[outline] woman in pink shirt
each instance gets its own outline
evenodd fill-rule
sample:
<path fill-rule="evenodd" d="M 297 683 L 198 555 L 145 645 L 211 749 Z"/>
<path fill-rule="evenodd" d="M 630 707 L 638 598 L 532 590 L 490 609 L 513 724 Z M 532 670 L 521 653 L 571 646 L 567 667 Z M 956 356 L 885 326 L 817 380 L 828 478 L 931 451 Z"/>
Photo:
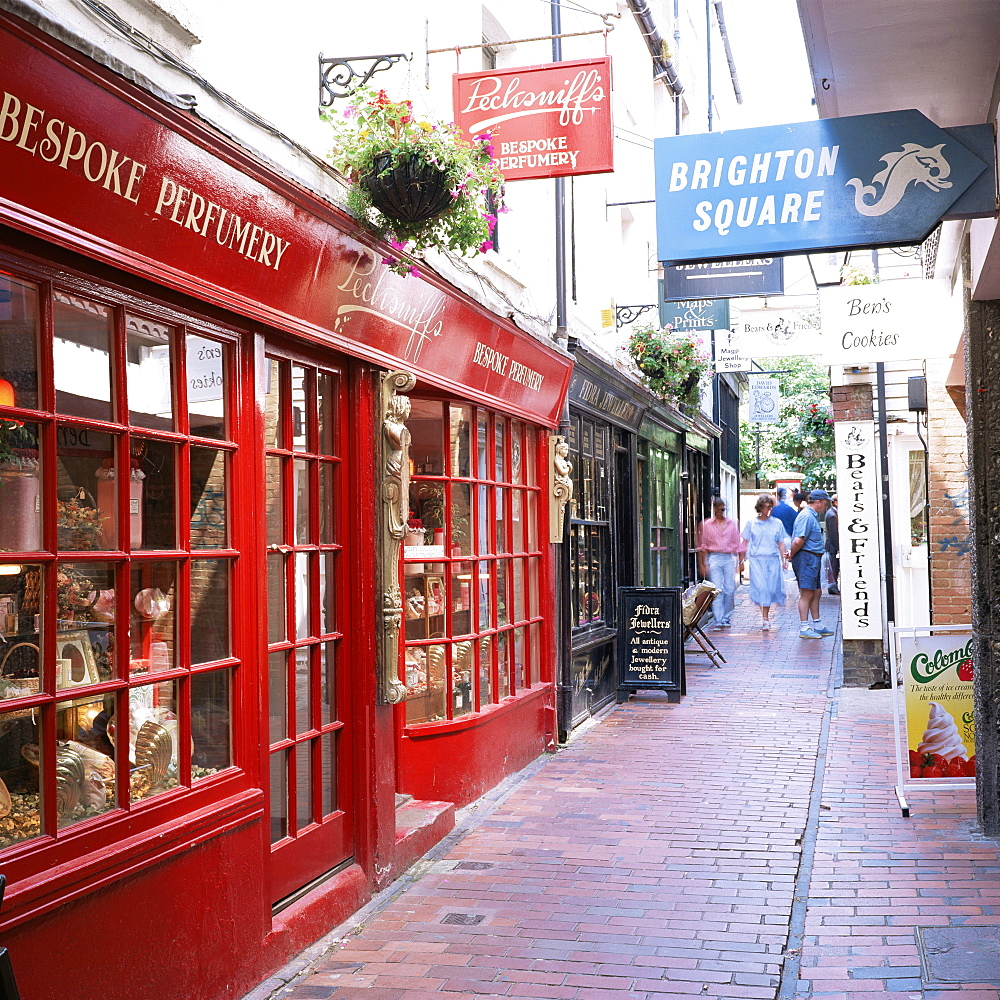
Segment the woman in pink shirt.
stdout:
<path fill-rule="evenodd" d="M 700 572 L 722 591 L 716 598 L 712 606 L 715 628 L 731 628 L 731 616 L 734 608 L 737 583 L 737 574 L 742 573 L 743 557 L 746 547 L 737 522 L 725 516 L 726 503 L 720 496 L 713 499 L 713 517 L 703 520 L 699 528 L 697 552 Z"/>

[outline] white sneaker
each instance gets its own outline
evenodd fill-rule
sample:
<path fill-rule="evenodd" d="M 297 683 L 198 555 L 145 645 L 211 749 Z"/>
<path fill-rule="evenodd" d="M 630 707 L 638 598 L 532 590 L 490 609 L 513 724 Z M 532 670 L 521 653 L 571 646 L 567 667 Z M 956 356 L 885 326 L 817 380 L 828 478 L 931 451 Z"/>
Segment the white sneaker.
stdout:
<path fill-rule="evenodd" d="M 766 631 L 771 629 L 771 624 L 769 620 L 764 620 L 761 625 L 762 630 Z"/>

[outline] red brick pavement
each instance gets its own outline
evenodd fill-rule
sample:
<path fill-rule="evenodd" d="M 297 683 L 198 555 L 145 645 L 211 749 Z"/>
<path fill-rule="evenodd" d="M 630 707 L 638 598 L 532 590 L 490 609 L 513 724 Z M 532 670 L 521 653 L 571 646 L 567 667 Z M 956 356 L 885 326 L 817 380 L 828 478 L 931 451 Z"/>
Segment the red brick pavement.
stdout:
<path fill-rule="evenodd" d="M 764 634 L 742 588 L 732 630 L 710 633 L 730 661 L 719 670 L 697 655 L 688 661 L 688 695 L 677 705 L 656 693 L 640 693 L 527 774 L 497 807 L 438 859 L 411 871 L 409 887 L 362 911 L 360 922 L 336 929 L 304 970 L 290 966 L 274 993 L 255 991 L 250 998 L 410 1000 L 498 997 L 565 1000 L 822 997 L 831 1000 L 878 996 L 911 1000 L 998 1000 L 997 984 L 923 984 L 915 928 L 1000 923 L 1000 862 L 996 843 L 976 836 L 974 795 L 967 791 L 913 797 L 911 819 L 902 819 L 894 793 L 890 693 L 835 688 L 838 639 L 800 640 L 792 601 L 779 612 L 777 629 Z M 832 624 L 837 601 L 824 595 L 824 613 Z M 442 923 L 452 913 L 476 923 Z"/>

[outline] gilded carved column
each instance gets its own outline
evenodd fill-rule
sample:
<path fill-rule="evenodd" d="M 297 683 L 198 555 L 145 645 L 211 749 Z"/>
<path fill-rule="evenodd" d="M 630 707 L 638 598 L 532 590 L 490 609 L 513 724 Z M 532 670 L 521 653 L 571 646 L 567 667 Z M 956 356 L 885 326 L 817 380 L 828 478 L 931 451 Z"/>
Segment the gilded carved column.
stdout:
<path fill-rule="evenodd" d="M 573 483 L 572 478 L 573 464 L 569 460 L 569 445 L 565 437 L 560 435 L 550 435 L 549 440 L 550 468 L 550 541 L 558 543 L 563 541 L 565 511 L 573 493 Z"/>
<path fill-rule="evenodd" d="M 379 625 L 379 703 L 398 704 L 405 698 L 406 688 L 399 679 L 399 644 L 403 618 L 402 597 L 399 582 L 399 555 L 408 517 L 409 487 L 410 435 L 405 423 L 410 414 L 410 398 L 397 393 L 411 390 L 417 381 L 413 374 L 401 370 L 384 373 L 381 380 L 381 501 L 378 564 L 378 582 L 381 598 Z"/>

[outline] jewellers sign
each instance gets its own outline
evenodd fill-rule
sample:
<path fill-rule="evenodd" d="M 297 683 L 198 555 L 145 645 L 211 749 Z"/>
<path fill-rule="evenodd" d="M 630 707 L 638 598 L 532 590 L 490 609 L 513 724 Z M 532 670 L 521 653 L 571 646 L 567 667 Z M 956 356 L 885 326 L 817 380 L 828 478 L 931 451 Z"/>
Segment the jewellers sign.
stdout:
<path fill-rule="evenodd" d="M 836 476 L 839 499 L 842 615 L 843 639 L 880 639 L 882 634 L 881 571 L 878 516 L 878 484 L 874 425 L 870 422 L 854 422 L 838 421 L 835 425 Z"/>
<path fill-rule="evenodd" d="M 611 57 L 516 68 L 454 75 L 453 80 L 454 119 L 470 137 L 488 131 L 493 134 L 494 155 L 506 181 L 608 172 L 613 171 L 613 138 L 611 108 Z"/>
<path fill-rule="evenodd" d="M 950 356 L 954 351 L 963 326 L 959 298 L 951 298 L 947 281 L 915 278 L 886 281 L 875 284 L 831 287 L 820 289 L 821 322 L 823 334 L 824 362 L 833 365 L 867 364 L 886 361 L 917 360 Z"/>
<path fill-rule="evenodd" d="M 943 130 L 914 109 L 785 125 L 655 139 L 654 155 L 659 260 L 664 264 L 853 247 L 889 246 L 921 243 L 945 216 L 962 208 L 963 196 L 984 174 L 993 175 L 993 157 L 987 162 L 960 141 L 961 130 Z M 995 198 L 987 199 L 982 214 L 996 215 Z"/>

